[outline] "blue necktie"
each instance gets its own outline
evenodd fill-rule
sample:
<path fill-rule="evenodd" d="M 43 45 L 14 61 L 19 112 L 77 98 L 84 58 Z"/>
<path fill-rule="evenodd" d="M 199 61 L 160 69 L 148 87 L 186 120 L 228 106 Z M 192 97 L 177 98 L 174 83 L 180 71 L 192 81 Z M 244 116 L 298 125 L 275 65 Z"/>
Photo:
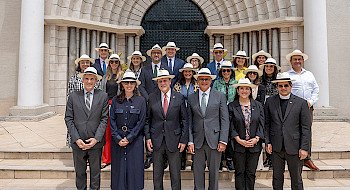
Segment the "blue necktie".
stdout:
<path fill-rule="evenodd" d="M 169 59 L 169 66 L 171 70 L 173 70 L 172 67 L 172 59 Z"/>
<path fill-rule="evenodd" d="M 103 62 L 103 73 L 106 74 L 106 65 L 104 61 Z"/>

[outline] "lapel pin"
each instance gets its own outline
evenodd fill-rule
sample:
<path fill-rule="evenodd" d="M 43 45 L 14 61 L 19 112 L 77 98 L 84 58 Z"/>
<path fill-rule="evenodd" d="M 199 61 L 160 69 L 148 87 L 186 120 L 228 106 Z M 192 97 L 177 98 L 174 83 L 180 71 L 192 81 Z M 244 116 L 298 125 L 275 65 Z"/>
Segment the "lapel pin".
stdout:
<path fill-rule="evenodd" d="M 292 103 L 291 101 L 290 104 Z"/>
<path fill-rule="evenodd" d="M 133 109 L 134 107 L 135 106 L 131 106 L 129 107 Z"/>
<path fill-rule="evenodd" d="M 173 99 L 175 99 L 175 96 L 173 96 Z"/>

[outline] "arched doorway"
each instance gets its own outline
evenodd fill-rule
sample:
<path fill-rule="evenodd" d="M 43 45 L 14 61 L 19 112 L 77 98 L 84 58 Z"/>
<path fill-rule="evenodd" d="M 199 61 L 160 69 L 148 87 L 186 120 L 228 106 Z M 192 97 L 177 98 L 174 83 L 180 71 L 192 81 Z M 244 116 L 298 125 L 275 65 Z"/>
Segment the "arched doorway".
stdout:
<path fill-rule="evenodd" d="M 208 23 L 203 13 L 197 5 L 190 0 L 159 0 L 153 4 L 145 14 L 142 20 L 141 24 L 146 33 L 141 36 L 140 45 L 141 52 L 145 54 L 147 50 L 157 43 L 161 46 L 165 46 L 168 41 L 174 41 L 180 49 L 175 56 L 184 60 L 194 52 L 196 52 L 204 58 L 207 64 L 209 60 L 209 37 L 204 32 L 205 28 L 207 27 Z M 148 59 L 148 62 L 152 61 Z"/>

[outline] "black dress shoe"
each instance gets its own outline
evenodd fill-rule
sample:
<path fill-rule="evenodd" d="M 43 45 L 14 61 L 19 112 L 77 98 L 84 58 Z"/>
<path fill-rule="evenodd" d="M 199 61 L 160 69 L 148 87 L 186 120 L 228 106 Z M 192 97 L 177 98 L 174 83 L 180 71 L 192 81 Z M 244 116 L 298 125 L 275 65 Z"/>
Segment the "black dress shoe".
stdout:
<path fill-rule="evenodd" d="M 231 172 L 235 170 L 234 166 L 233 165 L 232 161 L 226 161 L 226 165 L 228 170 Z"/>
<path fill-rule="evenodd" d="M 222 172 L 223 170 L 223 165 L 222 160 L 219 167 L 219 172 Z"/>
<path fill-rule="evenodd" d="M 112 164 L 110 163 L 105 164 L 101 165 L 101 169 L 103 169 Z"/>
<path fill-rule="evenodd" d="M 186 161 L 181 161 L 181 170 L 185 170 L 186 168 Z"/>
<path fill-rule="evenodd" d="M 164 171 L 168 166 L 168 164 L 167 159 L 164 163 L 164 169 L 163 167 Z"/>
<path fill-rule="evenodd" d="M 151 158 L 146 158 L 145 162 L 144 163 L 144 169 L 146 169 L 150 168 L 152 162 Z"/>

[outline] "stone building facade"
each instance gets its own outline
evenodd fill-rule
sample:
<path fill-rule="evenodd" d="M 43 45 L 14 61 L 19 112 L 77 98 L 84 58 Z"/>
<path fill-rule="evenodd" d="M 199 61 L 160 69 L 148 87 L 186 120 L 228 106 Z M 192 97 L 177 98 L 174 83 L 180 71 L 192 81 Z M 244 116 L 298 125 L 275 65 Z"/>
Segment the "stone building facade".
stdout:
<path fill-rule="evenodd" d="M 64 113 L 66 101 L 67 81 L 74 71 L 74 60 L 85 52 L 96 59 L 97 53 L 94 49 L 100 42 L 107 42 L 115 52 L 123 52 L 121 58 L 126 61 L 126 57 L 135 50 L 140 50 L 141 36 L 146 32 L 141 25 L 144 16 L 158 1 L 152 0 L 12 0 L 10 1 L 0 1 L 0 62 L 2 72 L 0 76 L 2 93 L 0 93 L 0 116 L 34 114 L 39 115 L 48 112 Z M 313 72 L 320 86 L 320 99 L 315 107 L 335 107 L 339 110 L 343 110 L 350 106 L 350 101 L 345 98 L 350 92 L 350 88 L 346 88 L 350 78 L 347 73 L 349 66 L 347 56 L 349 42 L 350 16 L 349 10 L 350 2 L 346 0 L 192 0 L 205 16 L 208 25 L 203 32 L 208 35 L 210 49 L 216 41 L 223 43 L 228 52 L 228 58 L 239 50 L 246 50 L 250 56 L 261 49 L 270 52 L 282 67 L 283 72 L 290 69 L 290 63 L 285 59 L 285 55 L 296 49 L 300 49 L 309 55 L 310 59 L 305 62 L 305 67 Z M 350 113 L 340 112 L 343 116 L 350 117 Z M 208 52 L 209 58 L 208 62 L 212 60 L 212 55 Z"/>

